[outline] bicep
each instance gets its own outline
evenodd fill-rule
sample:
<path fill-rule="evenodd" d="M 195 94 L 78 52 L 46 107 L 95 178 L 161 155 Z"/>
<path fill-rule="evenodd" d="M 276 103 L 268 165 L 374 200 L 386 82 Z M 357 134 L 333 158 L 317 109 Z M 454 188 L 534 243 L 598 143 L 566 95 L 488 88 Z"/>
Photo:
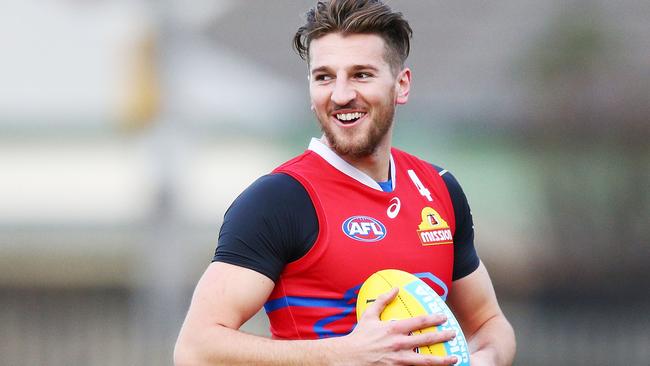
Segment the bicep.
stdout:
<path fill-rule="evenodd" d="M 261 308 L 270 294 L 274 286 L 274 282 L 264 275 L 249 269 L 221 262 L 214 262 L 208 267 L 196 286 L 186 321 L 190 324 L 201 326 L 220 325 L 233 329 L 237 329 Z"/>
<path fill-rule="evenodd" d="M 470 337 L 485 323 L 492 318 L 498 316 L 502 315 L 490 277 L 482 261 L 476 270 L 470 274 L 460 279 L 453 282 L 453 286 L 447 301 L 454 314 L 460 323 L 463 330 Z"/>

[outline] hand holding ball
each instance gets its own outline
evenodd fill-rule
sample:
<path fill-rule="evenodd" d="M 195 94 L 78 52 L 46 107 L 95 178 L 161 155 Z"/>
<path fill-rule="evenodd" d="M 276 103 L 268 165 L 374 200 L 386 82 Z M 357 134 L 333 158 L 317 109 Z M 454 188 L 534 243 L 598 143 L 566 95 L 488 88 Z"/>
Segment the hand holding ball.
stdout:
<path fill-rule="evenodd" d="M 455 365 L 469 366 L 469 352 L 466 341 L 459 324 L 450 310 L 445 303 L 432 288 L 414 275 L 400 270 L 389 269 L 376 272 L 367 279 L 359 290 L 356 307 L 357 319 L 359 319 L 370 303 L 374 302 L 379 295 L 389 292 L 393 288 L 398 287 L 399 291 L 395 299 L 387 305 L 381 314 L 380 319 L 384 321 L 406 319 L 421 315 L 441 313 L 447 317 L 447 323 L 414 331 L 415 334 L 448 330 L 456 330 L 457 336 L 452 340 L 427 346 L 418 347 L 415 352 L 440 356 L 457 356 L 458 361 Z"/>

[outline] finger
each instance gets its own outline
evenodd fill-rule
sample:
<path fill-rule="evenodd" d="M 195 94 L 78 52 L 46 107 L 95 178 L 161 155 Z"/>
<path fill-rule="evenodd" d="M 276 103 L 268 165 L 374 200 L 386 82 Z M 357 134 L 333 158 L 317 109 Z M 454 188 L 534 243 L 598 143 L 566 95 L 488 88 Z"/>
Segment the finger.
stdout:
<path fill-rule="evenodd" d="M 385 308 L 397 295 L 399 288 L 395 287 L 390 290 L 389 292 L 379 295 L 375 301 L 369 306 L 368 306 L 366 310 L 362 316 L 363 319 L 367 317 L 377 319 Z"/>
<path fill-rule="evenodd" d="M 411 351 L 412 352 L 405 352 L 400 359 L 400 364 L 411 365 L 455 365 L 458 361 L 457 356 L 441 356 L 425 355 L 416 353 Z"/>
<path fill-rule="evenodd" d="M 455 331 L 451 330 L 445 330 L 447 331 L 434 332 L 430 332 L 419 334 L 415 334 L 407 336 L 400 340 L 399 347 L 398 349 L 407 349 L 411 350 L 418 347 L 429 346 L 440 343 L 448 341 L 454 339 L 457 335 Z"/>
<path fill-rule="evenodd" d="M 444 323 L 447 321 L 447 317 L 443 314 L 438 313 L 434 314 L 428 315 L 423 315 L 415 317 L 391 322 L 391 325 L 390 325 L 395 332 L 405 334 L 413 331 L 418 330 L 424 329 L 432 326 L 436 326 Z"/>

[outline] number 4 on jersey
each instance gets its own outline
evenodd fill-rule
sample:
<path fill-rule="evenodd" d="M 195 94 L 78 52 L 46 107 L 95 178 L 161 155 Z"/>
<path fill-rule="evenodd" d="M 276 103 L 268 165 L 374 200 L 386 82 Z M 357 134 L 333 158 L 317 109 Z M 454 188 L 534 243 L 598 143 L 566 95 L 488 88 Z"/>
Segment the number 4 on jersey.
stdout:
<path fill-rule="evenodd" d="M 431 195 L 430 191 L 426 188 L 424 186 L 417 175 L 416 174 L 413 170 L 408 170 L 408 174 L 412 181 L 415 185 L 421 195 L 427 198 L 428 201 L 433 201 Z"/>

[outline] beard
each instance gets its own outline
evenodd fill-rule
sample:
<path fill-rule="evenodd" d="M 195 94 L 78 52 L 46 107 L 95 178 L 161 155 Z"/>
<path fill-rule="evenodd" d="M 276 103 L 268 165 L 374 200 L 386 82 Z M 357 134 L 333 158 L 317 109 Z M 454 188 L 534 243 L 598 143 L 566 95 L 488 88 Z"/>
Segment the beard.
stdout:
<path fill-rule="evenodd" d="M 354 128 L 350 131 L 341 131 L 331 124 L 331 122 L 325 123 L 319 119 L 321 129 L 328 141 L 331 149 L 341 156 L 348 156 L 354 158 L 363 158 L 372 155 L 390 130 L 393 122 L 395 111 L 395 105 L 388 103 L 380 108 L 376 109 L 377 113 L 372 120 L 364 122 L 371 124 L 368 126 L 358 126 L 366 129 L 361 131 Z"/>

